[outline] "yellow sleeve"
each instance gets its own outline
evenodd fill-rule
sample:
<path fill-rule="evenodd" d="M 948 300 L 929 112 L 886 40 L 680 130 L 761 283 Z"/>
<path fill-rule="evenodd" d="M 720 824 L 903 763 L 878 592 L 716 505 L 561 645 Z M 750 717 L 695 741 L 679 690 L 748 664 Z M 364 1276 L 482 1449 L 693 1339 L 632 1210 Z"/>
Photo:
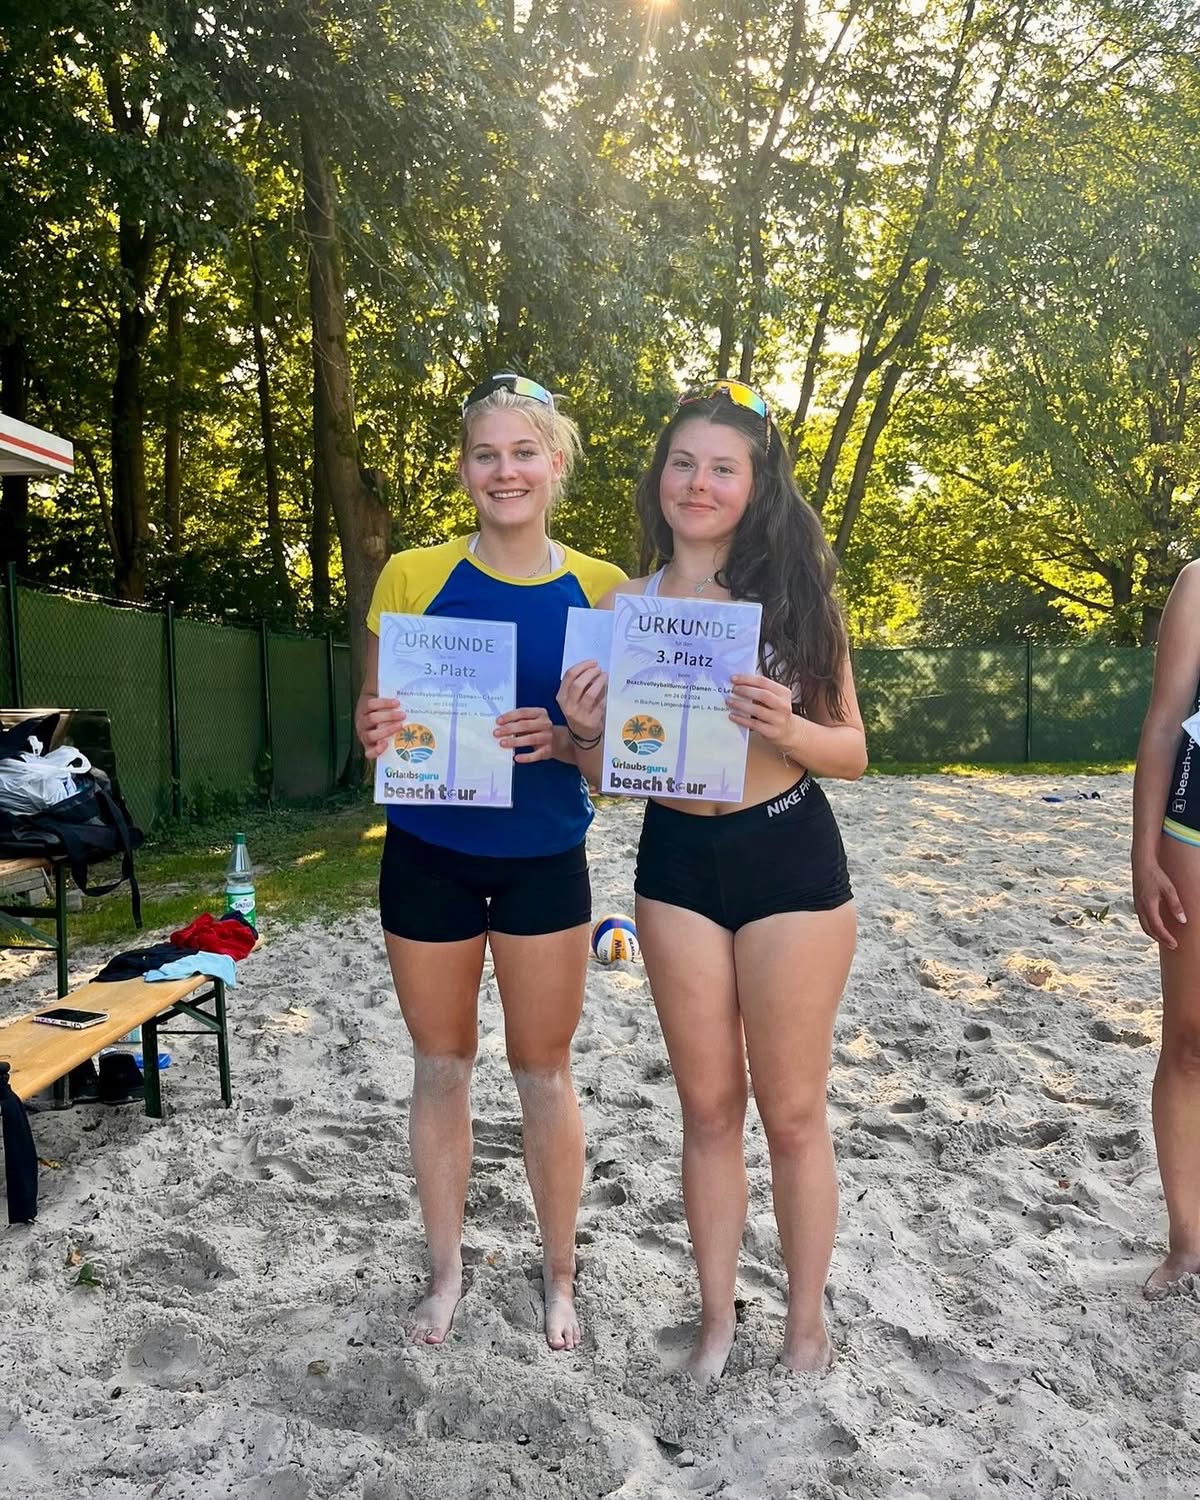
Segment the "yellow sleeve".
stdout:
<path fill-rule="evenodd" d="M 378 636 L 380 625 L 380 615 L 384 613 L 424 614 L 467 551 L 467 537 L 458 537 L 449 542 L 425 548 L 412 549 L 393 555 L 385 565 L 377 580 L 366 622 L 369 629 Z"/>
<path fill-rule="evenodd" d="M 384 566 L 376 582 L 366 620 L 367 628 L 374 634 L 379 635 L 381 614 L 387 612 L 410 613 L 407 598 L 408 590 L 405 563 L 410 554 L 400 553 L 392 556 Z"/>

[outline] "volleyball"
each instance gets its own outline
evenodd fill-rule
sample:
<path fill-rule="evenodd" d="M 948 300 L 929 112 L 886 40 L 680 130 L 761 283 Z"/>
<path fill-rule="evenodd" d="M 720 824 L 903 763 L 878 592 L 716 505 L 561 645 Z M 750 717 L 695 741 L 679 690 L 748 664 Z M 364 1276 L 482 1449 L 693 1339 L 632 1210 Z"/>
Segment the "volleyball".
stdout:
<path fill-rule="evenodd" d="M 633 961 L 638 957 L 639 949 L 635 924 L 630 917 L 619 913 L 605 916 L 594 927 L 591 940 L 592 951 L 599 961 L 606 964 L 621 961 Z"/>

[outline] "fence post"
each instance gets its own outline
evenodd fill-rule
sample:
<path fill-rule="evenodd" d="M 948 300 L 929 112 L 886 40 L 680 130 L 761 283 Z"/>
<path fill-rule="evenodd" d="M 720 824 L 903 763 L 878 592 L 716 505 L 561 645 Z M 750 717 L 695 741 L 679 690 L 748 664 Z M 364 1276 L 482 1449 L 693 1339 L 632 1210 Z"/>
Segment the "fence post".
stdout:
<path fill-rule="evenodd" d="M 328 629 L 325 633 L 328 701 L 329 769 L 329 790 L 334 790 L 337 784 L 339 769 L 337 762 L 338 722 L 336 688 L 336 670 L 333 631 Z"/>
<path fill-rule="evenodd" d="M 1031 638 L 1027 638 L 1025 643 L 1026 647 L 1026 703 L 1025 726 L 1025 763 L 1031 763 L 1033 758 L 1033 643 Z"/>
<path fill-rule="evenodd" d="M 275 765 L 271 700 L 269 653 L 269 635 L 267 622 L 263 619 L 260 623 L 260 670 L 263 705 L 263 722 L 265 749 L 268 762 L 268 772 L 266 780 L 266 794 L 268 807 L 273 806 L 275 781 Z"/>
<path fill-rule="evenodd" d="M 173 816 L 177 821 L 182 817 L 181 754 L 174 608 L 172 603 L 167 602 L 164 616 L 168 695 L 168 718 L 172 789 L 171 799 Z"/>
<path fill-rule="evenodd" d="M 18 612 L 16 566 L 11 560 L 6 566 L 6 616 L 13 708 L 24 708 L 23 673 L 20 649 L 20 638 Z"/>

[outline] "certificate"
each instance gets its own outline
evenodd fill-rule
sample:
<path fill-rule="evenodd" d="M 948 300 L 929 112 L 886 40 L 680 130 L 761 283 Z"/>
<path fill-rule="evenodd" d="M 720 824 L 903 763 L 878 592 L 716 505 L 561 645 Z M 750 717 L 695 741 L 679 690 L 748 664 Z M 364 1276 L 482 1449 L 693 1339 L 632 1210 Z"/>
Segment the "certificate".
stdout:
<path fill-rule="evenodd" d="M 1182 727 L 1192 740 L 1200 745 L 1200 712 L 1197 713 L 1182 723 Z"/>
<path fill-rule="evenodd" d="M 742 800 L 749 731 L 731 723 L 727 702 L 732 674 L 758 672 L 761 607 L 757 604 L 618 595 L 614 602 L 612 647 L 600 791 L 607 793 L 730 802 Z"/>
<path fill-rule="evenodd" d="M 608 669 L 612 643 L 613 615 L 611 611 L 591 608 L 570 607 L 567 612 L 562 663 L 562 675 L 582 661 L 595 659 L 604 671 Z"/>
<path fill-rule="evenodd" d="M 375 802 L 463 807 L 512 807 L 512 755 L 494 736 L 496 717 L 515 708 L 516 626 L 511 623 L 385 613 L 380 618 L 378 687 L 380 696 L 397 699 L 407 719 L 375 766 Z"/>

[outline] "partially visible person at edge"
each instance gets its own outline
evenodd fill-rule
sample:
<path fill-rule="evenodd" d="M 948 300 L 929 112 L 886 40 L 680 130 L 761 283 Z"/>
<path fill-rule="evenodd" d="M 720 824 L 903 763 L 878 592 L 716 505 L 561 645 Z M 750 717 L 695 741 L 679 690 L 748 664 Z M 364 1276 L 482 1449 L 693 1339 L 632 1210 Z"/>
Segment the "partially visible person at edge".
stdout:
<path fill-rule="evenodd" d="M 730 718 L 749 732 L 744 798 L 740 804 L 654 799 L 647 804 L 637 860 L 635 920 L 681 1103 L 683 1122 L 683 1192 L 699 1278 L 701 1321 L 687 1369 L 700 1380 L 721 1375 L 735 1339 L 735 1283 L 747 1205 L 744 1123 L 747 1101 L 747 1061 L 770 1152 L 774 1205 L 790 1287 L 781 1361 L 792 1370 L 822 1372 L 833 1359 L 822 1306 L 837 1221 L 837 1178 L 826 1114 L 826 1085 L 835 1016 L 855 948 L 856 920 L 842 842 L 831 808 L 813 776 L 857 779 L 868 763 L 843 622 L 833 591 L 836 562 L 817 517 L 798 491 L 784 444 L 763 398 L 739 382 L 719 382 L 681 401 L 659 439 L 636 498 L 643 531 L 643 567 L 658 569 L 613 591 L 671 598 L 758 601 L 763 605 L 761 672 L 732 678 Z M 568 671 L 559 697 L 577 745 L 591 746 L 602 729 L 606 676 L 593 661 Z M 599 748 L 582 751 L 581 762 L 593 781 L 599 773 Z"/>
<path fill-rule="evenodd" d="M 1149 1277 L 1143 1291 L 1151 1298 L 1167 1294 L 1173 1285 L 1200 1273 L 1200 743 L 1182 729 L 1183 721 L 1200 712 L 1200 558 L 1183 567 L 1162 615 L 1151 698 L 1138 747 L 1133 800 L 1132 872 L 1134 900 L 1141 927 L 1159 946 L 1163 1007 L 1162 1039 L 1152 1098 L 1154 1132 L 1169 1224 L 1168 1255 Z"/>
<path fill-rule="evenodd" d="M 438 1345 L 446 1339 L 462 1294 L 461 1234 L 473 1146 L 470 1086 L 477 1041 L 477 1001 L 486 947 L 490 944 L 504 1016 L 507 1055 L 521 1104 L 526 1168 L 542 1240 L 546 1340 L 552 1349 L 574 1349 L 583 1337 L 574 1303 L 575 1229 L 584 1162 L 583 1128 L 570 1070 L 570 1044 L 581 1014 L 589 943 L 591 900 L 584 839 L 594 812 L 555 698 L 559 684 L 567 609 L 587 606 L 625 577 L 621 570 L 550 540 L 546 520 L 580 448 L 578 432 L 545 387 L 506 372 L 483 381 L 464 402 L 458 473 L 478 512 L 478 531 L 447 543 L 394 555 L 380 574 L 368 616 L 368 652 L 355 723 L 365 753 L 375 759 L 405 722 L 404 704 L 378 696 L 379 616 L 387 611 L 517 623 L 517 709 L 497 718 L 495 735 L 515 756 L 512 809 L 390 805 L 380 876 L 381 919 L 396 991 L 415 1051 L 409 1141 L 430 1258 L 430 1281 L 407 1330 L 411 1341 Z"/>

